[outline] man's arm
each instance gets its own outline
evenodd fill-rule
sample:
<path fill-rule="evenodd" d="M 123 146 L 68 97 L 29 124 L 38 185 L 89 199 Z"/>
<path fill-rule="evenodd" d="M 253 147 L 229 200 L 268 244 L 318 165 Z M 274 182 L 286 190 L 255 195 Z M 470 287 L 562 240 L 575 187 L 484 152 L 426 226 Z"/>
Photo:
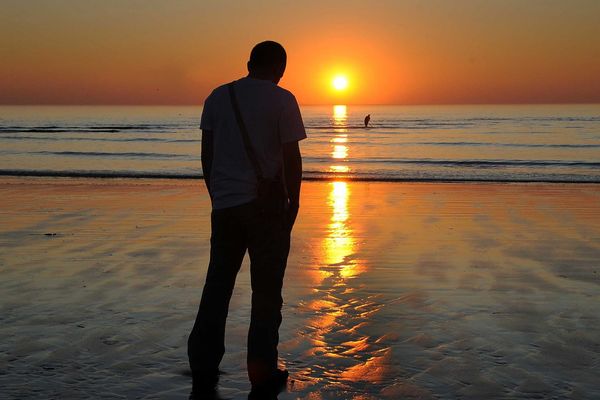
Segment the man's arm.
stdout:
<path fill-rule="evenodd" d="M 202 129 L 201 155 L 201 161 L 203 173 L 203 177 L 208 191 L 211 196 L 210 177 L 212 167 L 213 155 L 213 135 L 212 131 Z"/>
<path fill-rule="evenodd" d="M 290 217 L 288 229 L 291 231 L 298 213 L 302 173 L 302 161 L 298 141 L 288 142 L 283 144 L 283 156 L 285 176 L 286 185 L 290 204 L 289 217 Z"/>

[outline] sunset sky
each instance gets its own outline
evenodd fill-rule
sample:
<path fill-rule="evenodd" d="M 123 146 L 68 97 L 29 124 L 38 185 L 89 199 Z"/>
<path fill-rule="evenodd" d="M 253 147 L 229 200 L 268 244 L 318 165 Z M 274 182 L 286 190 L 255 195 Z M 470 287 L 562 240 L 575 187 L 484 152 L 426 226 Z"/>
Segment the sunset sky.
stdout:
<path fill-rule="evenodd" d="M 201 104 L 212 88 L 246 74 L 246 63 L 251 47 L 257 42 L 268 39 L 279 41 L 288 50 L 288 69 L 280 84 L 294 92 L 301 104 L 427 104 L 600 102 L 600 0 L 515 0 L 309 1 L 82 0 L 3 0 L 0 18 L 0 104 Z M 347 89 L 334 91 L 331 82 L 338 74 L 347 78 Z"/>

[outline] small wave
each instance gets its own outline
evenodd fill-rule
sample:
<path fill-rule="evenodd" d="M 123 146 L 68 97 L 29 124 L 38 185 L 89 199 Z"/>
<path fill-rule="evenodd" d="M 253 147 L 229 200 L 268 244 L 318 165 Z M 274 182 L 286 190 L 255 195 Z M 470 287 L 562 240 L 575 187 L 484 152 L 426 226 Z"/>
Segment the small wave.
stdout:
<path fill-rule="evenodd" d="M 157 129 L 166 129 L 176 127 L 179 125 L 169 124 L 165 125 L 149 124 L 137 124 L 135 125 L 107 125 L 91 126 L 88 128 L 93 130 L 100 129 L 104 129 L 127 130 L 136 130 Z"/>
<path fill-rule="evenodd" d="M 141 171 L 71 171 L 49 170 L 0 170 L 0 176 L 21 176 L 44 177 L 64 177 L 75 178 L 79 177 L 86 178 L 136 178 L 159 179 L 203 179 L 202 173 L 183 173 L 163 172 Z"/>
<path fill-rule="evenodd" d="M 600 121 L 600 117 L 592 116 L 566 117 L 542 117 L 530 116 L 528 117 L 484 117 L 464 118 L 463 121 L 482 122 L 496 122 L 500 123 L 507 122 L 565 122 L 596 122 Z"/>
<path fill-rule="evenodd" d="M 116 133 L 121 131 L 117 129 L 97 129 L 75 128 L 24 128 L 8 129 L 0 128 L 0 133 L 71 133 L 75 132 L 82 133 Z"/>
<path fill-rule="evenodd" d="M 394 165 L 399 164 L 435 165 L 446 166 L 484 167 L 503 166 L 513 167 L 530 166 L 549 167 L 554 166 L 600 168 L 600 162 L 591 162 L 575 160 L 455 160 L 433 159 L 403 159 L 381 158 L 365 158 L 360 159 L 334 160 L 338 162 L 353 164 L 361 163 L 370 164 L 381 163 Z M 304 157 L 305 163 L 331 163 L 333 160 L 329 157 Z"/>
<path fill-rule="evenodd" d="M 504 143 L 482 142 L 407 142 L 398 144 L 405 145 L 409 144 L 424 145 L 449 146 L 487 146 L 516 147 L 539 148 L 600 148 L 600 144 L 544 144 L 522 143 Z"/>
<path fill-rule="evenodd" d="M 379 128 L 380 129 L 405 129 L 409 130 L 428 129 L 469 128 L 477 126 L 507 124 L 531 124 L 533 123 L 545 125 L 549 123 L 592 123 L 600 121 L 600 117 L 592 116 L 584 116 L 580 117 L 519 117 L 515 118 L 507 117 L 483 117 L 452 119 L 434 118 L 418 118 L 414 119 L 408 118 L 385 118 L 378 121 L 371 121 L 367 129 Z M 306 128 L 313 130 L 322 130 L 343 129 L 354 130 L 365 129 L 364 125 L 357 121 L 348 121 L 348 125 L 322 121 L 306 122 Z"/>
<path fill-rule="evenodd" d="M 532 143 L 505 143 L 483 142 L 469 142 L 465 141 L 455 142 L 424 141 L 420 142 L 407 142 L 398 140 L 385 145 L 397 147 L 418 145 L 421 146 L 453 146 L 496 147 L 513 147 L 536 148 L 567 148 L 587 149 L 600 148 L 600 144 L 554 144 Z M 371 146 L 375 144 L 372 139 L 378 139 L 384 136 L 369 137 L 361 136 L 358 138 L 347 138 L 348 141 L 343 143 L 349 146 L 360 145 L 369 145 Z M 329 145 L 335 137 L 321 137 L 317 138 L 311 138 L 310 145 Z"/>
<path fill-rule="evenodd" d="M 0 136 L 0 140 L 26 140 L 49 141 L 88 141 L 111 142 L 148 142 L 171 143 L 200 143 L 201 139 L 180 139 L 158 138 L 154 137 L 146 138 L 137 137 L 131 138 L 73 137 L 32 136 Z M 420 145 L 445 146 L 467 146 L 512 147 L 535 148 L 591 148 L 600 148 L 600 144 L 554 144 L 532 143 L 505 143 L 483 142 L 469 142 L 465 141 L 455 142 L 439 142 L 434 141 L 430 142 L 422 141 L 424 142 L 397 142 L 392 144 L 395 146 Z M 362 144 L 367 145 L 373 144 L 371 141 L 351 140 L 349 143 L 356 145 Z M 330 138 L 324 140 L 312 139 L 310 144 L 326 144 L 330 142 Z"/>
<path fill-rule="evenodd" d="M 584 167 L 600 167 L 600 162 L 590 162 L 571 160 L 438 160 L 423 159 L 419 160 L 398 160 L 398 163 L 415 164 L 446 165 L 468 166 L 473 167 L 498 166 L 539 166 L 543 167 L 548 166 L 567 166 L 571 167 L 575 166 Z"/>
<path fill-rule="evenodd" d="M 550 183 L 573 184 L 600 184 L 600 179 L 597 177 L 571 176 L 567 178 L 560 176 L 533 177 L 529 176 L 519 177 L 440 177 L 404 176 L 400 177 L 394 176 L 375 176 L 364 174 L 360 175 L 356 174 L 348 175 L 309 170 L 304 172 L 303 181 L 325 181 L 342 180 L 362 182 L 437 182 L 460 183 L 464 182 L 477 183 Z M 194 173 L 162 172 L 148 171 L 71 171 L 49 170 L 0 170 L 0 176 L 45 177 L 90 178 L 121 178 L 144 179 L 203 179 L 202 172 Z"/>
<path fill-rule="evenodd" d="M 407 123 L 409 122 L 400 121 L 393 124 L 376 124 L 378 123 L 370 124 L 367 128 L 363 125 L 313 125 L 307 124 L 305 127 L 309 130 L 340 130 L 340 129 L 353 131 L 358 130 L 363 130 L 370 131 L 376 129 L 394 129 L 415 130 L 419 130 L 436 128 L 440 129 L 459 128 L 467 128 L 473 126 L 473 124 L 461 122 L 434 122 L 415 124 Z"/>
<path fill-rule="evenodd" d="M 362 125 L 313 125 L 307 124 L 304 126 L 308 129 L 319 130 L 330 130 L 339 129 L 352 130 L 367 129 Z M 391 125 L 387 126 L 381 125 L 377 125 L 378 128 L 394 128 L 398 126 L 393 126 Z M 370 128 L 374 127 L 373 126 L 373 125 L 369 127 Z"/>
<path fill-rule="evenodd" d="M 28 127 L 18 126 L 10 126 L 0 127 L 0 133 L 58 133 L 77 132 L 100 133 L 112 133 L 135 130 L 140 131 L 150 131 L 174 129 L 180 129 L 188 126 L 183 126 L 180 124 L 146 124 L 124 125 L 114 125 L 99 125 L 67 126 L 58 126 L 54 125 L 44 126 L 32 126 Z"/>
<path fill-rule="evenodd" d="M 178 139 L 156 138 L 105 138 L 71 137 L 67 137 L 21 136 L 0 136 L 0 140 L 28 140 L 51 141 L 89 141 L 112 142 L 151 142 L 174 143 L 200 143 L 201 139 Z"/>
<path fill-rule="evenodd" d="M 169 159 L 178 158 L 188 158 L 191 156 L 189 155 L 159 153 L 131 152 L 95 152 L 73 151 L 39 151 L 37 152 L 29 152 L 24 154 L 58 155 L 63 156 L 70 156 L 101 157 L 146 158 L 165 158 Z"/>

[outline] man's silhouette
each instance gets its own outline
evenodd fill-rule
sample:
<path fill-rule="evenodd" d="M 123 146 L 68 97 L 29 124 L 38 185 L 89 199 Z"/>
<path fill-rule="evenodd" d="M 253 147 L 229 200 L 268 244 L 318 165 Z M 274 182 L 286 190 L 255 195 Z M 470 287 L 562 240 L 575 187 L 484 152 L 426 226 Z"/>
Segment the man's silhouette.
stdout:
<path fill-rule="evenodd" d="M 281 322 L 282 288 L 290 242 L 290 234 L 298 212 L 302 170 L 302 165 L 298 142 L 306 137 L 299 107 L 293 94 L 277 85 L 285 70 L 287 57 L 284 48 L 276 42 L 267 41 L 258 44 L 252 49 L 248 63 L 248 76 L 233 82 L 233 94 L 227 84 L 216 88 L 205 101 L 201 120 L 202 138 L 202 164 L 205 182 L 212 200 L 210 261 L 197 317 L 188 341 L 188 353 L 193 379 L 192 397 L 215 390 L 218 379 L 218 368 L 224 353 L 224 334 L 229 302 L 243 257 L 248 249 L 251 265 L 252 305 L 247 354 L 248 374 L 255 394 L 285 384 L 288 373 L 277 368 L 278 355 L 277 348 L 279 338 L 278 331 Z M 279 177 L 284 181 L 286 210 L 274 215 L 262 211 L 257 200 L 257 173 L 250 152 L 253 152 L 265 178 Z M 244 130 L 236 118 L 232 97 L 236 98 Z M 249 138 L 250 151 L 245 146 L 243 130 Z"/>
<path fill-rule="evenodd" d="M 364 122 L 365 128 L 367 128 L 371 118 L 370 114 L 369 114 L 364 118 Z"/>

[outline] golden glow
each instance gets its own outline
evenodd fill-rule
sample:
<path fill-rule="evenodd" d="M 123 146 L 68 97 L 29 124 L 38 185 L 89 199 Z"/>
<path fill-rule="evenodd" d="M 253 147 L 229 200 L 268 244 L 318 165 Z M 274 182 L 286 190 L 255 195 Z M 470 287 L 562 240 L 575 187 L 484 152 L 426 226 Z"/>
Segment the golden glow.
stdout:
<path fill-rule="evenodd" d="M 333 117 L 334 125 L 344 125 L 347 119 L 347 106 L 345 105 L 334 105 L 333 108 Z"/>
<path fill-rule="evenodd" d="M 331 217 L 328 226 L 328 233 L 323 242 L 324 253 L 321 257 L 325 264 L 319 269 L 323 272 L 322 276 L 328 283 L 324 285 L 324 289 L 315 289 L 317 294 L 323 295 L 313 301 L 307 306 L 318 314 L 308 323 L 315 331 L 316 339 L 314 352 L 331 357 L 336 356 L 337 351 L 328 345 L 324 337 L 335 325 L 338 318 L 344 315 L 346 307 L 342 304 L 338 304 L 339 296 L 335 292 L 346 292 L 347 286 L 342 271 L 348 268 L 348 263 L 353 265 L 354 261 L 346 261 L 355 253 L 355 241 L 352 235 L 352 231 L 348 224 L 350 216 L 348 208 L 348 202 L 350 194 L 348 182 L 330 182 L 331 189 L 328 198 L 328 203 L 331 208 Z"/>
<path fill-rule="evenodd" d="M 309 347 L 303 356 L 315 358 L 315 365 L 323 365 L 333 362 L 337 363 L 330 372 L 333 385 L 345 385 L 344 381 L 361 381 L 378 383 L 390 376 L 391 353 L 390 349 L 381 344 L 377 338 L 368 333 L 375 314 L 381 311 L 383 305 L 375 296 L 365 295 L 361 289 L 365 283 L 358 281 L 360 275 L 368 271 L 368 265 L 359 258 L 360 250 L 352 210 L 352 184 L 342 181 L 335 181 L 327 184 L 327 205 L 330 212 L 326 233 L 315 259 L 319 261 L 318 269 L 323 272 L 323 280 L 317 283 L 312 293 L 314 297 L 303 305 L 310 316 L 307 322 L 307 333 L 300 336 L 308 339 Z M 355 204 L 363 204 L 365 200 L 364 194 L 359 194 Z"/>
<path fill-rule="evenodd" d="M 349 195 L 347 182 L 332 182 L 333 187 L 330 196 L 330 201 L 332 205 L 333 209 L 333 214 L 331 220 L 334 222 L 346 222 L 348 218 L 348 197 Z"/>
<path fill-rule="evenodd" d="M 332 80 L 332 85 L 335 90 L 339 91 L 343 91 L 347 89 L 349 84 L 347 76 L 339 75 Z"/>
<path fill-rule="evenodd" d="M 348 155 L 348 147 L 345 145 L 335 145 L 332 153 L 332 157 L 335 159 L 347 159 Z"/>
<path fill-rule="evenodd" d="M 347 182 L 331 182 L 332 188 L 329 198 L 329 202 L 332 208 L 332 215 L 329 227 L 329 234 L 325 244 L 327 264 L 334 264 L 343 267 L 345 259 L 353 253 L 354 249 L 354 241 L 352 237 L 352 233 L 347 224 L 349 217 L 348 206 L 349 190 Z"/>
<path fill-rule="evenodd" d="M 366 271 L 366 267 L 364 264 L 360 263 L 349 263 L 344 265 L 343 265 L 340 270 L 340 274 L 341 278 L 346 279 L 354 278 L 355 277 L 361 274 Z"/>
<path fill-rule="evenodd" d="M 329 171 L 335 173 L 346 173 L 350 172 L 350 168 L 346 165 L 333 165 L 329 167 Z"/>
<path fill-rule="evenodd" d="M 351 169 L 347 166 L 338 164 L 339 161 L 343 161 L 348 159 L 349 152 L 347 128 L 348 111 L 346 105 L 334 105 L 333 108 L 332 121 L 336 135 L 330 140 L 333 145 L 331 153 L 331 157 L 336 160 L 336 164 L 329 167 L 329 172 L 340 173 L 348 173 Z"/>
<path fill-rule="evenodd" d="M 343 380 L 356 381 L 365 381 L 375 383 L 381 382 L 387 374 L 389 367 L 392 363 L 392 354 L 390 348 L 384 348 L 376 353 L 376 354 L 365 362 L 361 363 L 349 368 L 342 372 L 341 377 Z"/>
<path fill-rule="evenodd" d="M 552 2 L 552 6 L 540 7 L 539 2 L 519 2 L 518 7 L 508 7 L 502 1 L 472 2 L 444 2 L 425 0 L 419 2 L 395 1 L 369 8 L 367 18 L 362 2 L 320 2 L 312 4 L 268 1 L 256 18 L 247 18 L 247 7 L 232 7 L 219 2 L 159 2 L 160 6 L 137 7 L 132 13 L 130 2 L 97 2 L 92 6 L 79 0 L 63 0 L 59 2 L 36 2 L 36 8 L 27 1 L 4 2 L 0 19 L 0 46 L 2 57 L 0 78 L 0 104 L 199 104 L 219 85 L 245 75 L 247 61 L 252 45 L 262 38 L 269 37 L 274 22 L 278 38 L 288 51 L 289 63 L 280 85 L 294 93 L 301 104 L 335 104 L 342 97 L 347 104 L 436 104 L 552 102 L 600 102 L 600 65 L 597 17 L 600 13 L 600 1 Z M 230 34 L 222 35 L 224 25 L 230 26 Z"/>
<path fill-rule="evenodd" d="M 429 293 L 442 287 L 455 288 L 458 281 L 461 289 L 480 286 L 486 280 L 482 277 L 474 278 L 473 272 L 464 269 L 460 260 L 455 265 L 431 254 L 444 254 L 449 231 L 469 233 L 481 227 L 477 220 L 467 218 L 430 220 L 431 215 L 465 215 L 466 210 L 481 212 L 481 204 L 487 205 L 490 219 L 495 222 L 506 221 L 506 209 L 523 202 L 522 196 L 532 199 L 550 195 L 555 206 L 565 205 L 574 211 L 574 223 L 590 217 L 596 210 L 576 205 L 593 204 L 594 190 L 583 189 L 578 197 L 566 192 L 554 196 L 556 189 L 540 187 L 510 189 L 500 200 L 493 184 L 465 185 L 440 192 L 438 183 L 403 183 L 401 190 L 391 190 L 385 185 L 366 185 L 340 181 L 307 185 L 305 190 L 307 214 L 313 215 L 312 220 L 303 222 L 310 250 L 301 256 L 312 260 L 310 267 L 303 270 L 313 286 L 302 305 L 305 309 L 299 314 L 304 316 L 292 351 L 303 351 L 302 357 L 312 361 L 299 382 L 310 387 L 326 381 L 329 387 L 344 388 L 350 382 L 376 383 L 385 382 L 387 387 L 397 373 L 397 353 L 389 348 L 404 334 L 393 329 L 382 329 L 380 324 L 390 306 L 386 292 L 372 291 L 372 284 L 391 288 L 403 286 L 410 289 L 393 299 L 393 303 L 424 313 L 432 313 Z M 467 239 L 460 237 L 453 240 L 452 252 L 470 255 L 473 250 Z M 417 332 L 407 343 L 429 349 L 434 341 L 430 336 Z M 373 270 L 362 256 L 378 252 L 381 265 Z M 529 215 L 536 226 L 543 226 L 544 214 L 536 212 Z M 395 268 L 393 273 L 383 272 L 386 264 L 391 265 L 400 261 L 401 268 Z M 324 279 L 314 282 L 309 270 L 320 271 Z M 510 235 L 505 235 L 505 245 L 512 245 Z M 483 260 L 480 268 L 494 268 Z M 383 242 L 374 241 L 372 235 L 383 238 Z M 399 398 L 403 396 L 388 394 L 385 398 Z M 443 293 L 440 301 L 447 301 L 447 296 Z M 456 270 L 458 278 L 447 271 Z"/>

